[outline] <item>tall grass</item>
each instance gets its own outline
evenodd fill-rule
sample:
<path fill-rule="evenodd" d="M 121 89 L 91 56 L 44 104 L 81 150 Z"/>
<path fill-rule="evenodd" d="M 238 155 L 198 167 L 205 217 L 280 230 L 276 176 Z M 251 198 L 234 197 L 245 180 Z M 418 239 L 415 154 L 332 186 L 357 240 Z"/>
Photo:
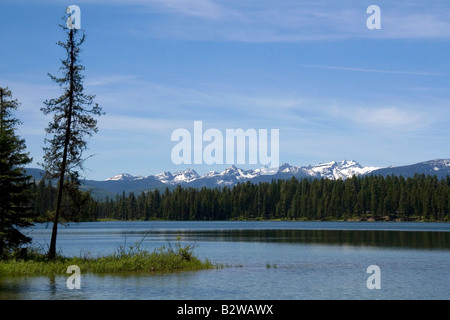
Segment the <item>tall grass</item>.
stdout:
<path fill-rule="evenodd" d="M 174 246 L 170 244 L 151 251 L 145 250 L 141 248 L 139 243 L 135 246 L 130 246 L 126 248 L 122 246 L 111 255 L 107 256 L 92 257 L 88 254 L 80 257 L 70 257 L 57 256 L 55 260 L 48 260 L 45 254 L 39 252 L 33 251 L 24 259 L 11 259 L 0 262 L 0 275 L 61 275 L 66 274 L 67 267 L 71 265 L 77 265 L 83 273 L 87 272 L 100 274 L 134 272 L 148 273 L 157 272 L 190 271 L 196 270 L 211 269 L 215 266 L 207 259 L 203 261 L 196 257 L 193 253 L 193 245 L 182 246 L 178 241 Z"/>

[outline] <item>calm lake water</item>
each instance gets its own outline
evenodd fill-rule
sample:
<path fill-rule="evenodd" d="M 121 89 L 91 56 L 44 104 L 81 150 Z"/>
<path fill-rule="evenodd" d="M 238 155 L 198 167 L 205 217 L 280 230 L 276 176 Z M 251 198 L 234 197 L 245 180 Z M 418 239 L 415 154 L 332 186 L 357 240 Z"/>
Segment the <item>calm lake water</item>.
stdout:
<path fill-rule="evenodd" d="M 0 299 L 155 299 L 238 300 L 255 299 L 259 300 L 344 299 L 358 300 L 363 299 L 450 299 L 450 223 L 374 222 L 158 222 L 107 222 L 75 223 L 59 226 L 57 245 L 59 252 L 67 256 L 76 256 L 112 254 L 120 246 L 129 246 L 141 241 L 141 246 L 152 250 L 176 241 L 180 236 L 182 244 L 195 244 L 195 254 L 199 257 L 228 267 L 213 270 L 159 274 L 95 275 L 81 272 L 81 290 L 69 290 L 66 285 L 68 274 L 55 277 L 20 277 L 0 278 Z M 51 224 L 39 224 L 27 231 L 36 245 L 47 249 L 51 232 Z M 378 265 L 380 289 L 369 289 L 366 283 L 371 274 L 366 271 L 370 265 Z"/>

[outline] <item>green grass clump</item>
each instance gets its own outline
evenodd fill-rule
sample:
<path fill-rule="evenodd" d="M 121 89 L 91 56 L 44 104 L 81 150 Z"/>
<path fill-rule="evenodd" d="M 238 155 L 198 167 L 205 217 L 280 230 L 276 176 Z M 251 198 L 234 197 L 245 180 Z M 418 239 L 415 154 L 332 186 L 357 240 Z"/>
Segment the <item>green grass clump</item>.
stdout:
<path fill-rule="evenodd" d="M 88 272 L 100 274 L 115 273 L 138 272 L 158 272 L 191 271 L 215 268 L 209 260 L 202 261 L 193 255 L 193 245 L 182 246 L 180 243 L 176 243 L 174 248 L 170 243 L 168 247 L 164 246 L 151 252 L 140 248 L 139 245 L 127 248 L 121 247 L 112 255 L 108 256 L 102 256 L 94 258 L 87 255 L 84 257 L 71 257 L 73 258 L 59 256 L 54 260 L 48 260 L 46 255 L 41 253 L 33 252 L 23 259 L 12 259 L 0 261 L 0 275 L 59 275 L 66 274 L 67 267 L 71 265 L 76 265 L 80 268 L 81 272 Z"/>

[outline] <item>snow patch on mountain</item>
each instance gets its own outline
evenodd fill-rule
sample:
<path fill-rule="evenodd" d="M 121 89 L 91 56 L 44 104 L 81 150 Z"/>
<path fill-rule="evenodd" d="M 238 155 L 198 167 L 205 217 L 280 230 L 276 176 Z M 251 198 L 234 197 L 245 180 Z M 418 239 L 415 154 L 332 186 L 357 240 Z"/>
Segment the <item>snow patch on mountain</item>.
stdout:
<path fill-rule="evenodd" d="M 201 177 L 200 176 L 196 171 L 191 169 L 188 169 L 184 171 L 176 172 L 173 176 L 173 182 L 176 183 L 188 183 L 197 179 Z"/>
<path fill-rule="evenodd" d="M 423 163 L 426 164 L 433 166 L 433 170 L 438 171 L 447 167 L 450 167 L 450 160 L 448 159 L 436 159 L 438 160 L 433 160 L 425 162 Z"/>
<path fill-rule="evenodd" d="M 170 183 L 173 179 L 174 177 L 172 173 L 168 171 L 165 171 L 155 176 L 155 178 L 163 183 Z"/>
<path fill-rule="evenodd" d="M 194 169 L 189 169 L 173 173 L 166 171 L 154 176 L 143 177 L 126 174 L 120 174 L 107 179 L 107 181 L 131 181 L 153 177 L 163 183 L 171 185 L 184 184 L 202 180 L 214 185 L 221 186 L 229 186 L 239 182 L 251 180 L 262 176 L 287 177 L 307 177 L 337 179 L 344 179 L 369 173 L 380 168 L 374 167 L 363 167 L 357 162 L 353 160 L 344 160 L 339 162 L 333 161 L 319 164 L 312 166 L 292 166 L 287 163 L 283 164 L 277 168 L 269 168 L 265 167 L 254 170 L 250 169 L 246 170 L 239 168 L 234 165 L 231 165 L 221 172 L 211 171 L 201 176 Z"/>
<path fill-rule="evenodd" d="M 334 161 L 323 163 L 312 166 L 305 167 L 305 171 L 311 176 L 315 177 L 319 177 L 331 179 L 346 179 L 355 176 L 363 175 L 371 172 L 380 168 L 376 167 L 363 167 L 357 162 L 353 160 L 343 160 L 339 162 Z"/>
<path fill-rule="evenodd" d="M 125 173 L 122 173 L 106 179 L 106 181 L 132 181 L 144 179 L 144 177 L 137 175 L 133 175 Z"/>

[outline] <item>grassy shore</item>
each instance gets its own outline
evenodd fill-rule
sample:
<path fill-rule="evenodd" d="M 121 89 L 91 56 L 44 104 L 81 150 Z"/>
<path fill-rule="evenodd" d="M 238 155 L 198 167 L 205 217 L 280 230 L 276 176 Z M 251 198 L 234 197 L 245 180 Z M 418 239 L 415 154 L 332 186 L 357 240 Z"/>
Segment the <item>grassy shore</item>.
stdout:
<path fill-rule="evenodd" d="M 151 252 L 140 248 L 139 245 L 127 248 L 121 247 L 113 254 L 108 256 L 91 257 L 87 256 L 83 257 L 65 257 L 59 256 L 54 260 L 48 260 L 45 254 L 36 252 L 32 252 L 24 259 L 18 259 L 14 258 L 0 261 L 0 275 L 12 276 L 23 275 L 66 275 L 67 268 L 71 265 L 77 265 L 83 273 L 87 272 L 99 274 L 135 272 L 146 273 L 184 271 L 189 271 L 211 269 L 215 267 L 209 260 L 202 261 L 193 255 L 193 247 L 189 245 L 183 246 L 176 242 L 175 246 L 170 245 L 166 247 L 164 246 Z"/>

